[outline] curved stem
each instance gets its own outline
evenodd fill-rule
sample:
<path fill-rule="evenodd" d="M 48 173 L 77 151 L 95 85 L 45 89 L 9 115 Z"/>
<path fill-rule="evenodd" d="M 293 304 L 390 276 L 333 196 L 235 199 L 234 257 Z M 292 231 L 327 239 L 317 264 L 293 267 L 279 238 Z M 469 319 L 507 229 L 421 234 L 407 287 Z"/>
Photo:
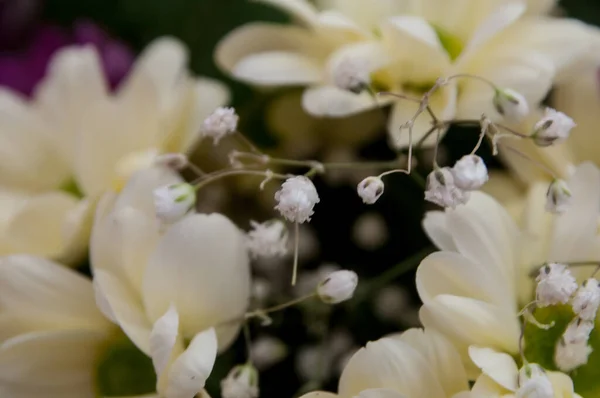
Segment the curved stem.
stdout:
<path fill-rule="evenodd" d="M 299 240 L 299 224 L 300 223 L 296 222 L 294 228 L 294 248 L 293 267 L 293 271 L 291 285 L 294 286 L 296 285 L 297 275 L 298 262 Z"/>
<path fill-rule="evenodd" d="M 282 310 L 292 306 L 300 303 L 308 299 L 315 297 L 317 293 L 313 292 L 307 295 L 297 298 L 288 302 L 264 309 L 259 309 L 245 314 L 246 319 L 259 316 L 263 314 L 267 314 Z"/>

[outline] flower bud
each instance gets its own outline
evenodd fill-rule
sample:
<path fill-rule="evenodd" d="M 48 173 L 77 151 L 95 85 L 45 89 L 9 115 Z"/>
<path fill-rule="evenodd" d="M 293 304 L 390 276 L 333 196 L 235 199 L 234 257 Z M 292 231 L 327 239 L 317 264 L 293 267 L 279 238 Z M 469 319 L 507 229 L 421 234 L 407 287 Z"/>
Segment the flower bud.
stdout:
<path fill-rule="evenodd" d="M 429 175 L 428 174 L 425 195 L 425 200 L 429 201 L 443 207 L 447 207 L 454 208 L 459 205 L 466 203 L 470 197 L 470 193 L 459 188 L 455 184 L 454 177 L 450 168 L 445 167 L 433 170 Z"/>
<path fill-rule="evenodd" d="M 310 218 L 314 213 L 313 209 L 316 203 L 320 201 L 318 194 L 314 185 L 310 179 L 304 176 L 296 176 L 287 179 L 282 185 L 280 189 L 275 194 L 275 200 L 279 203 L 275 207 L 286 219 L 292 222 L 303 223 L 310 220 Z"/>
<path fill-rule="evenodd" d="M 576 125 L 572 119 L 563 113 L 550 108 L 546 108 L 544 117 L 537 122 L 534 126 L 532 135 L 531 135 L 536 145 L 543 147 L 549 146 L 565 140 L 569 136 L 570 132 Z"/>
<path fill-rule="evenodd" d="M 274 219 L 265 222 L 261 224 L 254 221 L 250 221 L 252 229 L 247 235 L 247 246 L 251 254 L 254 258 L 263 257 L 281 257 L 287 253 L 288 236 L 288 232 L 284 223 L 280 220 Z"/>
<path fill-rule="evenodd" d="M 341 270 L 332 273 L 320 282 L 317 288 L 317 294 L 322 301 L 329 304 L 336 304 L 350 299 L 353 295 L 358 283 L 358 277 L 355 272 L 347 270 Z"/>
<path fill-rule="evenodd" d="M 588 343 L 591 333 L 594 328 L 594 322 L 584 320 L 580 318 L 575 318 L 569 324 L 555 347 L 554 358 L 555 363 L 560 370 L 565 372 L 569 372 L 583 365 L 587 364 L 589 356 L 593 350 Z"/>
<path fill-rule="evenodd" d="M 503 116 L 508 121 L 516 123 L 520 122 L 529 112 L 529 107 L 525 98 L 519 93 L 511 89 L 497 89 L 494 96 L 493 101 L 494 106 L 499 114 Z"/>
<path fill-rule="evenodd" d="M 545 207 L 546 211 L 556 214 L 564 213 L 570 207 L 572 200 L 572 194 L 565 181 L 558 179 L 552 182 L 547 192 L 546 197 L 546 203 Z"/>
<path fill-rule="evenodd" d="M 258 371 L 250 364 L 249 364 L 235 366 L 229 373 L 226 378 L 221 381 L 221 396 L 224 398 L 258 398 L 259 394 L 258 383 Z"/>
<path fill-rule="evenodd" d="M 361 198 L 365 204 L 374 204 L 384 192 L 384 184 L 381 178 L 372 176 L 364 179 L 358 184 L 357 189 L 358 194 Z"/>
<path fill-rule="evenodd" d="M 185 183 L 178 183 L 157 188 L 153 191 L 154 201 L 157 218 L 164 223 L 174 223 L 180 219 L 195 205 L 196 199 L 196 193 L 195 189 L 192 185 Z"/>
<path fill-rule="evenodd" d="M 452 170 L 455 185 L 460 189 L 467 191 L 472 191 L 480 188 L 488 181 L 488 170 L 482 158 L 476 155 L 470 154 L 472 155 L 466 155 L 456 162 Z"/>
<path fill-rule="evenodd" d="M 331 77 L 335 86 L 343 90 L 347 90 L 358 94 L 370 85 L 370 73 L 368 67 L 368 62 L 366 59 L 354 57 L 344 57 L 335 64 L 332 69 Z"/>
<path fill-rule="evenodd" d="M 204 120 L 201 131 L 204 136 L 213 138 L 213 143 L 216 145 L 224 137 L 237 131 L 237 127 L 239 118 L 235 111 L 235 109 L 230 107 L 219 107 L 210 115 Z"/>
<path fill-rule="evenodd" d="M 170 168 L 174 170 L 182 170 L 189 164 L 187 156 L 181 153 L 168 153 L 166 154 L 159 155 L 155 158 L 154 163 L 155 165 L 164 166 Z"/>
<path fill-rule="evenodd" d="M 591 278 L 583 282 L 583 283 L 576 293 L 572 301 L 572 306 L 574 313 L 578 315 L 582 319 L 588 321 L 594 321 L 596 318 L 598 310 L 600 306 L 600 288 L 598 280 Z"/>
<path fill-rule="evenodd" d="M 543 307 L 560 304 L 566 304 L 578 288 L 576 281 L 566 265 L 558 263 L 549 263 L 541 268 L 536 279 L 537 284 L 536 291 L 536 298 L 538 307 Z"/>
<path fill-rule="evenodd" d="M 525 364 L 519 371 L 519 387 L 516 393 L 516 398 L 554 398 L 554 390 L 551 382 L 543 368 L 537 364 Z"/>

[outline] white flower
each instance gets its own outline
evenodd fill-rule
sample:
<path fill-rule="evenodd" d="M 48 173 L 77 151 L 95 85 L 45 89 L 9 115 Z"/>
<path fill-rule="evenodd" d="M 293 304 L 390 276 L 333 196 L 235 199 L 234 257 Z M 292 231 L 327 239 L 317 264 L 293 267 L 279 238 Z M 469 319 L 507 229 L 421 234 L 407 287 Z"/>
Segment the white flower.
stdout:
<path fill-rule="evenodd" d="M 288 232 L 286 226 L 282 221 L 274 219 L 263 223 L 258 223 L 254 221 L 250 221 L 252 229 L 247 234 L 247 245 L 251 255 L 255 257 L 281 257 L 288 253 L 287 247 L 288 243 Z"/>
<path fill-rule="evenodd" d="M 219 107 L 204 120 L 202 127 L 202 134 L 207 137 L 212 137 L 214 145 L 218 144 L 221 139 L 227 135 L 232 134 L 236 132 L 239 118 L 235 111 L 235 109 L 230 107 Z"/>
<path fill-rule="evenodd" d="M 357 189 L 358 194 L 361 198 L 365 204 L 374 204 L 384 192 L 384 184 L 381 178 L 372 176 L 364 179 L 358 184 Z"/>
<path fill-rule="evenodd" d="M 188 166 L 189 162 L 188 158 L 185 154 L 179 153 L 169 153 L 160 155 L 155 158 L 154 165 L 168 167 L 174 170 L 181 170 Z"/>
<path fill-rule="evenodd" d="M 153 191 L 153 195 L 156 213 L 157 218 L 162 222 L 167 223 L 173 223 L 184 217 L 194 206 L 196 202 L 196 191 L 194 187 L 186 183 L 178 183 L 159 187 Z"/>
<path fill-rule="evenodd" d="M 228 95 L 225 86 L 213 80 L 192 77 L 186 66 L 188 57 L 186 48 L 175 39 L 160 38 L 149 45 L 138 58 L 131 72 L 115 92 L 109 92 L 102 72 L 101 61 L 95 49 L 89 46 L 74 46 L 61 49 L 52 58 L 45 77 L 38 86 L 33 98 L 29 101 L 5 89 L 0 89 L 0 142 L 6 153 L 0 158 L 0 184 L 3 208 L 0 226 L 0 254 L 27 253 L 58 259 L 67 264 L 77 263 L 86 253 L 96 200 L 105 190 L 120 189 L 132 172 L 153 164 L 157 154 L 169 152 L 187 153 L 197 141 L 202 120 L 216 107 L 226 102 Z"/>
<path fill-rule="evenodd" d="M 300 398 L 345 398 L 349 397 L 370 398 L 400 398 L 404 397 L 417 398 L 445 398 L 460 397 L 468 393 L 469 387 L 467 376 L 458 353 L 449 341 L 433 330 L 411 329 L 401 334 L 394 335 L 371 342 L 353 354 L 345 366 L 339 381 L 337 394 L 322 392 L 311 392 Z"/>
<path fill-rule="evenodd" d="M 442 168 L 439 168 L 431 172 L 427 178 L 427 184 L 425 194 L 425 200 L 429 201 L 443 207 L 455 208 L 459 205 L 467 203 L 470 197 L 470 192 L 462 190 L 455 185 L 454 178 L 451 168 L 446 167 Z"/>
<path fill-rule="evenodd" d="M 516 398 L 554 398 L 554 390 L 550 380 L 541 366 L 534 364 L 526 364 L 519 370 L 519 387 L 516 393 Z"/>
<path fill-rule="evenodd" d="M 275 194 L 275 200 L 279 203 L 275 207 L 286 219 L 292 222 L 303 223 L 310 220 L 310 217 L 314 214 L 313 209 L 315 205 L 320 202 L 319 197 L 315 187 L 311 180 L 304 176 L 297 176 L 289 178 L 284 182 L 279 190 Z"/>
<path fill-rule="evenodd" d="M 572 194 L 568 186 L 565 181 L 559 179 L 553 181 L 550 185 L 547 191 L 546 196 L 546 203 L 545 207 L 548 212 L 560 214 L 565 212 L 571 205 L 572 201 Z"/>
<path fill-rule="evenodd" d="M 223 398 L 258 398 L 259 394 L 258 383 L 258 371 L 250 364 L 235 366 L 229 373 L 226 378 L 221 381 L 221 394 Z"/>
<path fill-rule="evenodd" d="M 346 57 L 338 61 L 332 69 L 332 80 L 335 86 L 343 90 L 347 90 L 357 94 L 364 90 L 370 83 L 370 74 L 367 59 Z"/>
<path fill-rule="evenodd" d="M 598 310 L 600 306 L 600 288 L 598 280 L 591 278 L 583 282 L 582 286 L 577 291 L 571 303 L 574 312 L 580 318 L 587 321 L 594 321 L 597 315 Z"/>
<path fill-rule="evenodd" d="M 569 136 L 570 132 L 576 125 L 572 119 L 563 113 L 547 107 L 544 115 L 545 116 L 534 125 L 532 137 L 537 146 L 545 147 L 556 144 L 566 140 Z"/>
<path fill-rule="evenodd" d="M 563 339 L 560 339 L 556 345 L 554 355 L 554 361 L 559 370 L 566 372 L 570 372 L 586 364 L 587 364 L 589 357 L 593 350 L 589 345 L 587 341 L 572 342 L 572 343 L 567 342 Z"/>
<path fill-rule="evenodd" d="M 219 214 L 204 215 L 191 212 L 177 222 L 162 228 L 155 221 L 152 193 L 157 187 L 182 182 L 170 169 L 155 167 L 136 173 L 119 194 L 109 193 L 103 196 L 98 206 L 90 247 L 90 255 L 96 290 L 103 299 L 105 311 L 139 349 L 152 359 L 158 380 L 157 389 L 160 396 L 191 398 L 201 390 L 212 369 L 217 353 L 230 345 L 239 331 L 240 323 L 230 321 L 243 317 L 250 298 L 250 270 L 244 235 L 230 220 Z"/>
<path fill-rule="evenodd" d="M 336 271 L 327 276 L 324 280 L 320 282 L 317 288 L 317 294 L 322 301 L 329 304 L 336 304 L 350 299 L 353 295 L 358 283 L 358 277 L 355 272 L 347 270 L 339 270 L 341 271 Z"/>
<path fill-rule="evenodd" d="M 536 279 L 537 284 L 536 293 L 537 306 L 543 307 L 560 304 L 566 304 L 577 289 L 578 285 L 575 279 L 566 265 L 557 263 L 550 263 L 541 268 Z"/>
<path fill-rule="evenodd" d="M 454 164 L 452 171 L 455 185 L 460 189 L 467 191 L 477 190 L 483 186 L 488 180 L 488 173 L 487 168 L 482 158 L 476 155 L 465 155 Z"/>
<path fill-rule="evenodd" d="M 526 98 L 515 90 L 509 89 L 496 89 L 493 101 L 494 106 L 497 111 L 501 115 L 507 120 L 513 123 L 517 123 L 523 120 L 525 116 L 529 113 L 529 107 Z"/>

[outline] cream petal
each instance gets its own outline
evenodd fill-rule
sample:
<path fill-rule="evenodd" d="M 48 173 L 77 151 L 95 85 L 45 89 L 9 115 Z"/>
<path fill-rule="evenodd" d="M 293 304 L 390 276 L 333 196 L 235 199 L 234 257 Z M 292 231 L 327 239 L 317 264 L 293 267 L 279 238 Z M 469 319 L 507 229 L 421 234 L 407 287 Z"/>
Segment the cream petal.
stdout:
<path fill-rule="evenodd" d="M 322 66 L 318 60 L 299 53 L 280 51 L 270 51 L 249 55 L 236 64 L 231 73 L 237 78 L 254 84 L 268 86 L 291 85 L 306 85 L 320 82 L 323 77 Z"/>
<path fill-rule="evenodd" d="M 471 359 L 482 371 L 485 374 L 506 389 L 515 392 L 518 388 L 518 368 L 513 358 L 508 354 L 496 351 L 492 349 L 483 347 L 469 346 L 469 354 Z"/>
<path fill-rule="evenodd" d="M 337 10 L 331 10 L 321 11 L 318 16 L 318 25 L 314 28 L 323 35 L 327 35 L 327 39 L 335 43 L 343 44 L 370 37 L 371 33 L 358 25 L 355 21 Z"/>
<path fill-rule="evenodd" d="M 352 397 L 369 388 L 388 388 L 411 397 L 421 397 L 440 398 L 445 396 L 441 386 L 435 378 L 424 356 L 409 344 L 395 339 L 385 338 L 371 342 L 354 354 L 347 364 L 340 378 L 339 385 L 339 395 L 343 397 Z"/>
<path fill-rule="evenodd" d="M 298 21 L 307 25 L 312 25 L 316 24 L 318 15 L 316 9 L 309 1 L 303 0 L 253 0 L 253 1 L 269 5 L 277 8 L 285 12 Z"/>
<path fill-rule="evenodd" d="M 401 394 L 393 390 L 389 389 L 381 389 L 368 389 L 361 392 L 355 397 L 360 398 L 406 398 L 406 395 Z"/>
<path fill-rule="evenodd" d="M 94 279 L 95 289 L 99 290 L 101 296 L 105 298 L 109 305 L 110 313 L 117 321 L 122 330 L 141 351 L 150 357 L 150 339 L 152 328 L 152 324 L 147 318 L 140 299 L 132 289 L 113 275 L 103 270 L 94 270 Z M 105 307 L 105 312 L 109 311 Z"/>
<path fill-rule="evenodd" d="M 11 243 L 11 239 L 8 230 L 13 217 L 32 195 L 25 192 L 6 188 L 5 186 L 0 189 L 0 254 L 3 255 L 14 253 L 14 248 Z"/>
<path fill-rule="evenodd" d="M 562 398 L 573 398 L 579 396 L 574 393 L 574 387 L 572 379 L 567 375 L 563 373 L 559 372 L 549 371 L 547 375 L 551 382 L 555 393 L 555 397 Z"/>
<path fill-rule="evenodd" d="M 495 170 L 489 170 L 489 181 L 480 189 L 485 193 L 496 199 L 500 203 L 502 204 L 513 219 L 519 219 L 525 205 L 524 201 L 525 191 L 524 187 L 520 184 L 518 180 L 508 172 Z"/>
<path fill-rule="evenodd" d="M 447 218 L 445 212 L 441 211 L 427 211 L 422 222 L 422 226 L 427 235 L 432 242 L 438 249 L 448 251 L 458 251 L 454 243 L 452 235 L 449 229 L 449 225 L 447 223 Z"/>
<path fill-rule="evenodd" d="M 360 0 L 318 0 L 319 8 L 327 10 L 333 9 L 345 15 L 354 21 L 364 29 L 371 32 L 376 30 L 380 21 L 392 15 L 401 15 L 410 13 L 414 1 L 410 0 L 396 0 L 392 1 L 386 0 L 372 0 L 367 4 Z"/>
<path fill-rule="evenodd" d="M 187 217 L 170 227 L 159 242 L 146 270 L 143 286 L 143 298 L 148 315 L 153 320 L 158 319 L 168 308 L 171 303 L 175 304 L 180 317 L 181 334 L 188 338 L 206 328 L 242 316 L 248 304 L 250 279 L 248 259 L 242 233 L 227 218 L 219 214 L 204 215 L 194 214 Z M 222 289 L 227 286 L 227 293 Z"/>
<path fill-rule="evenodd" d="M 202 391 L 203 387 L 213 368 L 217 353 L 217 339 L 215 331 L 212 328 L 199 333 L 194 337 L 185 351 L 174 361 L 169 370 L 168 386 L 166 392 L 166 396 L 173 398 L 189 398 Z"/>
<path fill-rule="evenodd" d="M 175 306 L 171 305 L 166 313 L 162 316 L 154 323 L 150 336 L 149 343 L 149 347 L 156 375 L 160 378 L 170 361 L 173 350 L 177 341 L 179 325 L 179 317 Z"/>
<path fill-rule="evenodd" d="M 328 392 L 321 391 L 317 391 L 315 392 L 311 392 L 303 395 L 299 398 L 337 398 L 340 397 L 336 394 Z"/>
<path fill-rule="evenodd" d="M 56 329 L 63 328 L 98 331 L 108 330 L 109 325 L 95 306 L 93 289 L 89 280 L 75 272 L 49 260 L 29 255 L 14 255 L 3 257 L 0 261 L 0 308 L 4 314 L 11 313 L 18 315 L 26 314 L 32 319 L 36 319 L 36 328 Z"/>
<path fill-rule="evenodd" d="M 376 72 L 390 62 L 390 57 L 385 47 L 380 43 L 372 41 L 361 42 L 344 45 L 335 51 L 328 59 L 326 68 L 330 78 L 335 72 L 336 68 L 343 62 L 349 59 L 357 59 L 364 60 L 366 70 L 370 73 Z"/>
<path fill-rule="evenodd" d="M 491 378 L 485 374 L 481 374 L 476 380 L 471 390 L 472 397 L 498 398 L 505 397 L 511 397 L 514 395 L 508 395 L 510 392 L 504 389 Z"/>
<path fill-rule="evenodd" d="M 355 94 L 349 91 L 340 89 L 334 86 L 318 86 L 305 89 L 302 99 L 302 108 L 309 114 L 316 117 L 332 117 L 336 118 L 349 116 L 357 114 L 376 108 L 385 104 L 385 102 L 381 102 L 379 98 L 374 98 L 368 93 Z"/>

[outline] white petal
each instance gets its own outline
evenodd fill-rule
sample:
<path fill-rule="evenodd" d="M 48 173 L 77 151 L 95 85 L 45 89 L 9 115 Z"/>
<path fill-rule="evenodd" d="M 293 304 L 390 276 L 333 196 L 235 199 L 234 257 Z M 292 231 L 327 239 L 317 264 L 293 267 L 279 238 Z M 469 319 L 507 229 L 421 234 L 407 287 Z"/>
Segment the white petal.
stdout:
<path fill-rule="evenodd" d="M 328 392 L 321 391 L 317 391 L 315 392 L 311 392 L 303 395 L 299 398 L 337 398 L 340 397 L 336 394 Z"/>
<path fill-rule="evenodd" d="M 476 380 L 472 388 L 471 393 L 472 397 L 478 397 L 495 398 L 506 397 L 509 391 L 504 389 L 491 378 L 485 374 L 481 374 Z M 508 395 L 511 397 L 515 395 Z"/>
<path fill-rule="evenodd" d="M 174 305 L 171 305 L 166 313 L 154 323 L 150 336 L 149 345 L 151 355 L 155 371 L 158 377 L 160 377 L 170 361 L 171 355 L 176 343 L 178 335 L 179 319 L 177 311 Z"/>
<path fill-rule="evenodd" d="M 149 261 L 143 284 L 143 298 L 147 312 L 153 321 L 162 316 L 172 302 L 177 308 L 180 318 L 181 333 L 187 338 L 211 326 L 242 316 L 248 304 L 250 279 L 247 253 L 241 232 L 226 218 L 219 214 L 204 215 L 196 214 L 187 217 L 172 226 L 160 240 L 153 255 Z"/>
<path fill-rule="evenodd" d="M 422 222 L 423 228 L 429 238 L 439 250 L 458 251 L 453 241 L 452 234 L 450 233 L 445 212 L 441 211 L 427 211 Z"/>
<path fill-rule="evenodd" d="M 312 25 L 316 23 L 317 15 L 317 10 L 309 1 L 303 0 L 253 0 L 257 2 L 267 4 L 277 8 L 287 13 L 292 17 L 299 21 L 308 25 Z"/>
<path fill-rule="evenodd" d="M 389 389 L 381 389 L 377 388 L 375 389 L 368 389 L 361 392 L 357 395 L 357 398 L 406 398 L 406 395 L 401 394 L 393 390 Z"/>
<path fill-rule="evenodd" d="M 513 358 L 509 354 L 498 352 L 490 348 L 471 346 L 469 348 L 469 354 L 474 363 L 488 376 L 505 388 L 511 391 L 516 391 L 518 388 L 518 368 Z"/>
<path fill-rule="evenodd" d="M 380 106 L 385 103 L 365 92 L 358 94 L 332 86 L 318 86 L 305 89 L 302 100 L 302 107 L 308 114 L 318 117 L 344 117 L 360 113 Z"/>
<path fill-rule="evenodd" d="M 179 356 L 172 365 L 169 370 L 169 381 L 166 394 L 169 398 L 189 398 L 200 392 L 203 388 L 208 377 L 209 377 L 215 362 L 217 351 L 217 339 L 214 329 L 211 328 L 196 335 L 192 340 L 184 353 Z"/>
<path fill-rule="evenodd" d="M 569 376 L 565 374 L 560 372 L 551 371 L 547 373 L 549 379 L 550 379 L 553 388 L 557 397 L 562 397 L 566 398 L 573 397 L 578 397 L 574 392 L 573 380 Z"/>
<path fill-rule="evenodd" d="M 236 78 L 250 82 L 254 84 L 269 86 L 278 85 L 305 85 L 319 82 L 322 78 L 322 67 L 318 60 L 310 58 L 302 54 L 292 52 L 280 51 L 270 51 L 257 54 L 249 55 L 236 64 L 232 71 L 233 74 Z"/>

